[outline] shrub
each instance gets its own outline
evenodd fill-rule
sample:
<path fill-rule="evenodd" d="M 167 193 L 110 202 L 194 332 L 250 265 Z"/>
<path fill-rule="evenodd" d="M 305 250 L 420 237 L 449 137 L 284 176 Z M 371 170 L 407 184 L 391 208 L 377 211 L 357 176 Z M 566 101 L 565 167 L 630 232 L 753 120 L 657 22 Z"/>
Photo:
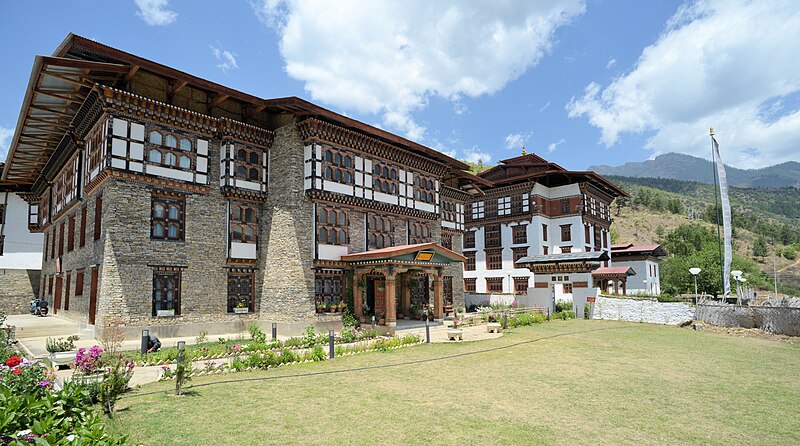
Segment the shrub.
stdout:
<path fill-rule="evenodd" d="M 562 311 L 555 313 L 550 317 L 553 319 L 567 320 L 568 319 L 574 319 L 575 315 L 576 314 L 572 311 Z"/>
<path fill-rule="evenodd" d="M 508 327 L 515 328 L 513 327 L 526 326 L 546 322 L 546 316 L 540 314 L 524 313 L 510 316 L 508 319 Z"/>
<path fill-rule="evenodd" d="M 357 320 L 348 307 L 345 311 L 342 316 L 342 323 L 344 329 L 352 328 L 356 328 L 360 326 L 360 322 Z"/>
<path fill-rule="evenodd" d="M 105 378 L 99 385 L 99 399 L 104 411 L 110 415 L 112 414 L 116 402 L 121 394 L 128 390 L 128 385 L 133 373 L 134 364 L 128 361 L 123 361 L 122 356 L 111 359 Z"/>
<path fill-rule="evenodd" d="M 257 323 L 253 322 L 248 327 L 249 332 L 253 341 L 259 343 L 264 343 L 266 340 L 266 334 L 260 327 Z"/>
<path fill-rule="evenodd" d="M 573 308 L 573 304 L 572 302 L 568 302 L 560 301 L 555 304 L 555 312 L 571 311 Z"/>
<path fill-rule="evenodd" d="M 66 338 L 61 338 L 55 339 L 48 337 L 46 340 L 46 350 L 50 353 L 65 352 L 75 350 L 74 341 L 78 339 L 78 336 L 73 335 Z"/>
<path fill-rule="evenodd" d="M 309 324 L 306 328 L 302 337 L 303 341 L 303 347 L 313 347 L 317 342 L 317 335 L 313 324 Z"/>

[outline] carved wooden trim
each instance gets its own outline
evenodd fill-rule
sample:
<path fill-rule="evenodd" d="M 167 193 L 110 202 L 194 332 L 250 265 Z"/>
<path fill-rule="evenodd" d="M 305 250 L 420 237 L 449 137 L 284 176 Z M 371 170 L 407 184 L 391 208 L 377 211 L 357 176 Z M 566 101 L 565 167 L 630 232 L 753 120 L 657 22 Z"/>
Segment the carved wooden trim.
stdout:
<path fill-rule="evenodd" d="M 259 203 L 265 203 L 269 194 L 247 189 L 236 188 L 231 186 L 225 186 L 221 188 L 221 192 L 224 197 L 231 199 L 235 199 L 249 201 Z"/>
<path fill-rule="evenodd" d="M 218 127 L 220 135 L 223 140 L 235 139 L 245 143 L 252 144 L 266 148 L 271 146 L 274 140 L 274 132 L 227 118 L 218 118 Z"/>
<path fill-rule="evenodd" d="M 429 220 L 438 220 L 438 215 L 433 213 L 380 202 L 359 197 L 349 196 L 321 190 L 310 190 L 306 192 L 312 200 L 324 201 L 335 204 L 341 204 L 366 209 L 375 210 L 380 212 L 403 216 L 409 216 L 420 219 Z"/>
<path fill-rule="evenodd" d="M 441 198 L 447 198 L 458 201 L 464 204 L 471 200 L 472 200 L 473 196 L 461 190 L 444 185 L 441 185 L 439 193 Z"/>

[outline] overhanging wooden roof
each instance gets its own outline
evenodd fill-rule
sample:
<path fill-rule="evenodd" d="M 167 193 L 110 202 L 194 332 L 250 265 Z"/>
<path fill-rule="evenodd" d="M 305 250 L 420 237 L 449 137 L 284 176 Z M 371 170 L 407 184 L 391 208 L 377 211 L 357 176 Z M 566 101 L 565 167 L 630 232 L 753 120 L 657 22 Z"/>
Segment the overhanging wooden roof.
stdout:
<path fill-rule="evenodd" d="M 404 245 L 385 248 L 359 253 L 342 256 L 341 260 L 347 262 L 356 262 L 394 260 L 409 261 L 405 257 L 411 254 L 415 254 L 422 251 L 427 251 L 435 253 L 445 258 L 451 262 L 465 262 L 466 258 L 459 254 L 443 247 L 435 243 L 424 243 L 420 244 Z"/>

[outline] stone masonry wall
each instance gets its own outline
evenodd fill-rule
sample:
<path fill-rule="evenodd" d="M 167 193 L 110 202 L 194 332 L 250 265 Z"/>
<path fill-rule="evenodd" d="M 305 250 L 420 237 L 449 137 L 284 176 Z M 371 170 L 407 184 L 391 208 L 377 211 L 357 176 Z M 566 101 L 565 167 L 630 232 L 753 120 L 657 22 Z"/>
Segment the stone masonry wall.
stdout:
<path fill-rule="evenodd" d="M 771 333 L 795 336 L 800 336 L 800 308 L 790 307 L 744 306 L 709 304 L 700 304 L 697 308 L 697 314 L 696 318 L 712 325 L 727 327 L 758 328 Z"/>
<path fill-rule="evenodd" d="M 675 325 L 694 319 L 695 313 L 695 308 L 686 303 L 659 302 L 651 300 L 640 300 L 599 296 L 596 301 L 592 318 L 597 319 L 602 319 Z"/>
<path fill-rule="evenodd" d="M 0 313 L 7 315 L 12 314 L 24 314 L 28 312 L 30 305 L 30 301 L 39 295 L 40 278 L 41 270 L 9 269 L 0 269 Z"/>

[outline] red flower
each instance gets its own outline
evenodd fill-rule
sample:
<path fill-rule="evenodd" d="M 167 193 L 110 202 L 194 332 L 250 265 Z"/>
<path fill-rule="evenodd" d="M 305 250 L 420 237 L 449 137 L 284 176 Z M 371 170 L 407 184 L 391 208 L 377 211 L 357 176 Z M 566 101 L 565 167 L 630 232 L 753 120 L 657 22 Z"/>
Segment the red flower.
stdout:
<path fill-rule="evenodd" d="M 21 369 L 17 368 L 16 368 L 12 370 L 12 373 L 15 375 L 19 375 L 21 373 Z"/>
<path fill-rule="evenodd" d="M 9 367 L 14 367 L 18 366 L 21 362 L 21 358 L 18 356 L 12 356 L 7 360 L 6 365 Z"/>

